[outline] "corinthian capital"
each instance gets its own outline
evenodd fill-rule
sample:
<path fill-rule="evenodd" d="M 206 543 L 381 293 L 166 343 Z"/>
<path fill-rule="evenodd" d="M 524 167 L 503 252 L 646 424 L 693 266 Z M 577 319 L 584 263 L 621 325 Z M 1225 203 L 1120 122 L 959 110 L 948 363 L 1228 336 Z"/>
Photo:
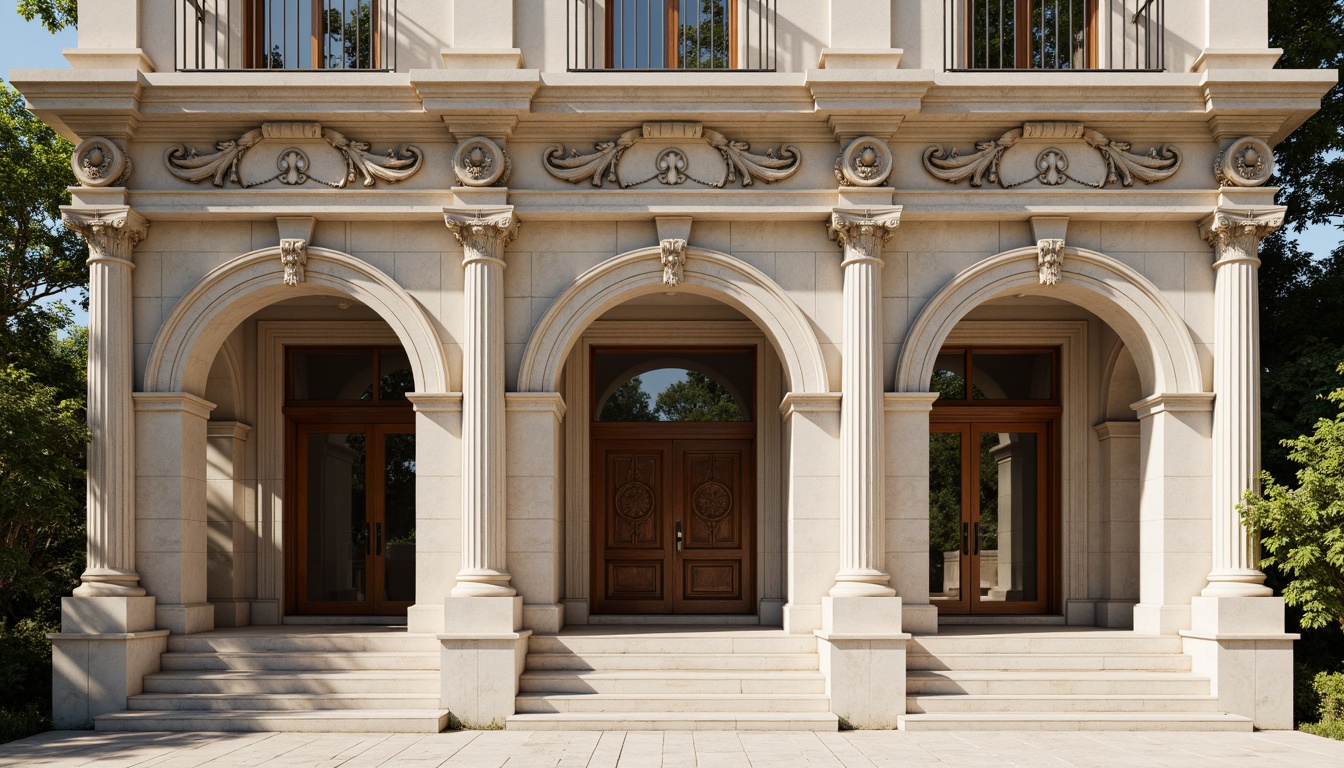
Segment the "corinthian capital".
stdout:
<path fill-rule="evenodd" d="M 117 206 L 90 208 L 78 208 L 71 206 L 61 206 L 63 224 L 80 235 L 89 246 L 90 259 L 117 259 L 129 261 L 134 247 L 144 239 L 148 225 L 146 220 L 127 206 Z"/>
<path fill-rule="evenodd" d="M 464 264 L 486 259 L 501 261 L 504 246 L 515 239 L 520 223 L 514 214 L 513 205 L 491 208 L 474 209 L 464 208 L 444 208 L 445 223 L 464 248 Z"/>
<path fill-rule="evenodd" d="M 832 240 L 838 240 L 845 248 L 844 264 L 863 259 L 880 260 L 882 247 L 889 241 L 894 231 L 899 225 L 901 206 L 892 206 L 874 209 L 834 209 L 828 227 L 828 232 Z"/>
<path fill-rule="evenodd" d="M 1200 223 L 1200 233 L 1215 249 L 1216 264 L 1234 260 L 1257 259 L 1258 241 L 1281 226 L 1286 208 L 1282 206 L 1270 206 L 1263 208 L 1242 208 L 1220 207 Z"/>

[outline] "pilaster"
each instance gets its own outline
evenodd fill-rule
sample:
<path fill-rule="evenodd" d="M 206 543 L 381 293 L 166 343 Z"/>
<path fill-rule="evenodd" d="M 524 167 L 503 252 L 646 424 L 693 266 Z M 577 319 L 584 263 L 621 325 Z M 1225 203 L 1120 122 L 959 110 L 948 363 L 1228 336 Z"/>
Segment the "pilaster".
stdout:
<path fill-rule="evenodd" d="M 830 235 L 843 245 L 842 347 L 841 424 L 840 569 L 830 594 L 834 597 L 849 596 L 890 597 L 896 595 L 884 566 L 885 552 L 883 467 L 884 425 L 881 294 L 881 250 L 899 224 L 900 206 L 875 209 L 834 209 L 829 226 Z"/>
<path fill-rule="evenodd" d="M 1266 575 L 1257 568 L 1258 543 L 1241 522 L 1237 508 L 1247 491 L 1257 491 L 1260 466 L 1260 369 L 1258 299 L 1258 241 L 1282 224 L 1284 208 L 1277 205 L 1262 209 L 1223 206 L 1201 223 L 1201 233 L 1214 249 L 1215 290 L 1214 303 L 1214 387 L 1212 493 L 1212 567 L 1203 596 L 1247 597 L 1268 596 L 1273 592 L 1263 584 Z"/>
<path fill-rule="evenodd" d="M 503 248 L 516 237 L 518 222 L 511 205 L 486 209 L 445 209 L 445 223 L 464 248 L 464 313 L 462 409 L 463 472 L 462 563 L 452 595 L 456 597 L 511 597 L 516 594 L 506 567 L 505 380 L 503 309 Z"/>

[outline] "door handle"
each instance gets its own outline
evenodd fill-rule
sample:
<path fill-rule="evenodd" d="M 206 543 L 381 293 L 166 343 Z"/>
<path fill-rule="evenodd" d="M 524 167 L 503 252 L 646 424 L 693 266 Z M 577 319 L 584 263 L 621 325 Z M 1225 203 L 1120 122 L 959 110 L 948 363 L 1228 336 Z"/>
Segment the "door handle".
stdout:
<path fill-rule="evenodd" d="M 675 542 L 676 550 L 679 554 L 683 548 L 684 540 L 682 524 L 679 520 L 675 524 Z"/>
<path fill-rule="evenodd" d="M 961 528 L 961 551 L 962 555 L 969 555 L 969 532 L 968 534 L 969 524 L 963 522 Z"/>
<path fill-rule="evenodd" d="M 376 549 L 375 554 L 382 557 L 383 551 L 383 525 L 381 522 L 375 524 L 376 536 Z"/>
<path fill-rule="evenodd" d="M 979 531 L 978 522 L 973 524 L 973 533 L 972 537 L 974 550 L 974 554 L 978 556 L 980 552 Z"/>

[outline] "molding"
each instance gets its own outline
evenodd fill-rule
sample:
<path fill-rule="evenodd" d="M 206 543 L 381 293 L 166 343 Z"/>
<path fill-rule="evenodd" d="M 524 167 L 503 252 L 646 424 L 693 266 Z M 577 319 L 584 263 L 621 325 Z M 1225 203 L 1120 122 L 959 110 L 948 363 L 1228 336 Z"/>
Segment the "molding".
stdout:
<path fill-rule="evenodd" d="M 183 392 L 134 392 L 132 396 L 135 412 L 179 412 L 205 419 L 209 419 L 209 414 L 216 407 L 214 403 L 192 394 Z"/>
<path fill-rule="evenodd" d="M 722 188 L 740 180 L 742 187 L 751 186 L 757 178 L 769 184 L 790 178 L 801 166 L 802 153 L 796 146 L 785 144 L 761 154 L 749 152 L 750 144 L 733 140 L 696 122 L 646 122 L 642 127 L 626 131 L 615 139 L 596 142 L 593 153 L 583 154 L 559 144 L 548 146 L 543 153 L 543 165 L 551 176 L 574 184 L 588 178 L 594 187 L 601 187 L 605 179 L 623 189 L 640 186 L 656 180 L 665 186 L 678 186 L 688 181 L 705 187 Z M 623 178 L 620 163 L 628 150 L 647 139 L 669 143 L 656 155 L 651 176 L 637 180 Z M 703 179 L 695 177 L 689 154 L 671 142 L 697 143 L 717 151 L 723 163 L 720 179 Z"/>
<path fill-rule="evenodd" d="M 842 395 L 838 392 L 810 393 L 790 392 L 783 396 L 779 409 L 782 415 L 787 419 L 798 413 L 806 412 L 811 413 L 840 413 Z"/>
<path fill-rule="evenodd" d="M 418 413 L 460 413 L 462 409 L 462 394 L 458 392 L 440 393 L 412 392 L 406 394 L 406 398 L 412 403 L 414 410 Z"/>
<path fill-rule="evenodd" d="M 884 410 L 889 413 L 896 412 L 930 412 L 933 404 L 938 398 L 940 393 L 932 392 L 884 392 Z"/>
<path fill-rule="evenodd" d="M 1101 441 L 1109 440 L 1113 438 L 1136 439 L 1140 437 L 1142 427 L 1138 421 L 1117 421 L 1111 420 L 1094 425 L 1093 430 Z"/>
<path fill-rule="evenodd" d="M 1158 393 L 1131 404 L 1140 420 L 1161 413 L 1212 413 L 1215 397 L 1214 393 Z"/>
<path fill-rule="evenodd" d="M 319 184 L 338 189 L 345 188 L 362 177 L 362 187 L 373 187 L 379 180 L 394 184 L 414 176 L 423 167 L 424 153 L 415 145 L 402 145 L 388 150 L 385 155 L 371 154 L 369 143 L 356 140 L 314 122 L 276 122 L 262 124 L 260 128 L 248 131 L 236 139 L 215 142 L 215 153 L 203 155 L 183 144 L 172 145 L 165 153 L 164 160 L 170 174 L 182 180 L 197 184 L 209 178 L 217 188 L 231 182 L 247 190 L 277 181 L 286 186 L 299 186 L 311 180 Z M 339 180 L 323 180 L 308 175 L 310 161 L 305 151 L 293 146 L 281 150 L 276 160 L 277 173 L 270 178 L 246 181 L 239 176 L 239 164 L 249 150 L 266 140 L 284 140 L 289 141 L 322 140 L 343 157 L 346 172 Z"/>
<path fill-rule="evenodd" d="M 1167 144 L 1153 148 L 1143 155 L 1130 153 L 1130 142 L 1114 141 L 1080 123 L 1062 122 L 1026 122 L 1022 127 L 1010 130 L 997 139 L 975 142 L 976 153 L 961 156 L 956 148 L 946 150 L 940 145 L 930 146 L 923 153 L 923 166 L 934 177 L 956 184 L 969 179 L 972 187 L 981 187 L 987 181 L 1004 189 L 1016 188 L 1034 180 L 1047 187 L 1060 186 L 1068 182 L 1099 190 L 1117 182 L 1129 188 L 1136 178 L 1150 184 L 1166 180 L 1179 170 L 1184 155 L 1175 144 Z M 1005 180 L 1000 173 L 1001 162 L 1006 154 L 1023 139 L 1042 139 L 1063 142 L 1084 143 L 1099 153 L 1107 168 L 1107 175 L 1099 181 L 1079 180 L 1068 173 L 1069 161 L 1065 150 L 1052 146 L 1040 150 L 1035 161 L 1037 175 L 1013 181 Z"/>
<path fill-rule="evenodd" d="M 522 412 L 532 412 L 551 413 L 557 421 L 562 421 L 567 409 L 563 396 L 557 392 L 512 392 L 505 394 L 505 407 L 506 413 Z"/>

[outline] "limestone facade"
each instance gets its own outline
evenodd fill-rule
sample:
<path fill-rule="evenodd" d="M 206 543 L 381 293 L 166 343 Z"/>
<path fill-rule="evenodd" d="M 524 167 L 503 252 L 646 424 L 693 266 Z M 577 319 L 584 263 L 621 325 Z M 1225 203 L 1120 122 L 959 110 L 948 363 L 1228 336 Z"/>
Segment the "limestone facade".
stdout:
<path fill-rule="evenodd" d="M 861 726 L 892 727 L 905 709 L 904 681 L 882 685 L 875 670 L 904 669 L 909 638 L 940 631 L 934 572 L 955 584 L 930 542 L 930 438 L 945 404 L 932 383 L 946 350 L 1047 350 L 1055 370 L 1047 478 L 1052 492 L 1035 620 L 1180 637 L 1225 709 L 1273 729 L 1291 725 L 1291 640 L 1233 506 L 1258 472 L 1257 240 L 1282 222 L 1269 185 L 1274 147 L 1313 113 L 1336 73 L 1271 69 L 1264 0 L 1167 1 L 1162 71 L 960 71 L 947 67 L 944 0 L 777 0 L 777 55 L 771 71 L 569 71 L 566 3 L 537 0 L 399 0 L 393 71 L 190 71 L 181 65 L 173 0 L 83 2 L 71 70 L 17 70 L 11 77 L 37 114 L 79 145 L 72 160 L 79 180 L 65 218 L 90 246 L 89 566 L 55 636 L 57 725 L 79 725 L 123 708 L 157 666 L 165 637 L 326 614 L 300 608 L 297 426 L 288 396 L 294 350 L 372 348 L 401 352 L 413 382 L 405 419 L 414 438 L 413 593 L 398 609 L 412 631 L 441 637 L 444 706 L 475 722 L 510 716 L 529 636 L 607 620 L 595 606 L 594 356 L 606 348 L 734 348 L 754 359 L 751 548 L 747 621 L 817 638 L 834 712 Z M 997 562 L 974 546 L 985 600 L 995 592 L 985 573 L 1013 574 L 1012 530 L 1000 523 Z"/>

